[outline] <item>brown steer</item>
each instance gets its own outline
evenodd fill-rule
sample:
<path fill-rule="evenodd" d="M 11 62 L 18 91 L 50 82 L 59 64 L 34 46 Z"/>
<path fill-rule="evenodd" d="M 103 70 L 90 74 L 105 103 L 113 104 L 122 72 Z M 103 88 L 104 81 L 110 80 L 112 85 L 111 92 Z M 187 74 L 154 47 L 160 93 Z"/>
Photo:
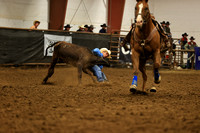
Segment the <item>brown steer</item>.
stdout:
<path fill-rule="evenodd" d="M 78 69 L 78 78 L 79 84 L 81 83 L 82 73 L 82 71 L 87 74 L 90 75 L 94 82 L 95 82 L 95 80 L 92 75 L 94 74 L 89 69 L 95 65 L 101 65 L 99 64 L 105 65 L 109 65 L 109 63 L 107 61 L 100 57 L 95 56 L 88 48 L 80 46 L 74 44 L 68 43 L 61 41 L 62 42 L 57 42 L 48 47 L 47 47 L 46 52 L 47 55 L 47 49 L 54 46 L 54 50 L 51 64 L 50 65 L 47 76 L 43 79 L 43 83 L 46 83 L 48 79 L 49 78 L 53 75 L 54 71 L 54 68 L 59 58 L 65 62 L 77 67 Z"/>

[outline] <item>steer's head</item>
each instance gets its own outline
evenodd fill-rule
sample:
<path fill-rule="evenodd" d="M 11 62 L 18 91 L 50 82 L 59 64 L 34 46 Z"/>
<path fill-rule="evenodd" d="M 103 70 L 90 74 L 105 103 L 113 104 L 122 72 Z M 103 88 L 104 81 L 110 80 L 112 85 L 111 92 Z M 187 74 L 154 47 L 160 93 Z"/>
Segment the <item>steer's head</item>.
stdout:
<path fill-rule="evenodd" d="M 102 58 L 99 57 L 97 60 L 97 65 L 99 65 L 110 66 L 110 63 L 106 60 Z"/>
<path fill-rule="evenodd" d="M 110 63 L 101 57 L 100 57 L 93 55 L 91 58 L 91 63 L 94 65 L 99 65 L 110 66 Z"/>

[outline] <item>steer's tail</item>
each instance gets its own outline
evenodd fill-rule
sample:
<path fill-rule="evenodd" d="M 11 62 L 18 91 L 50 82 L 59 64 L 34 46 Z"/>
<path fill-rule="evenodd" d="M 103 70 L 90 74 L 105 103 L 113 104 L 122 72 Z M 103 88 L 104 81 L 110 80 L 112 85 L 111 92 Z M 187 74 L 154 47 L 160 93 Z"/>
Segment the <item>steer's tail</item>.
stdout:
<path fill-rule="evenodd" d="M 58 43 L 60 41 L 56 42 L 50 45 L 46 48 L 45 57 L 47 56 L 48 50 L 51 46 L 52 47 Z"/>

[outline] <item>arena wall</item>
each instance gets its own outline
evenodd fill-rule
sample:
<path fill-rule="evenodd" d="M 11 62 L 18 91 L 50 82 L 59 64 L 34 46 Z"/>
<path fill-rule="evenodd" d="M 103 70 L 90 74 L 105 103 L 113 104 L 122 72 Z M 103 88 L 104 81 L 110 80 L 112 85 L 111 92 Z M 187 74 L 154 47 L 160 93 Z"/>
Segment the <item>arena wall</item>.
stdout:
<path fill-rule="evenodd" d="M 1 8 L 0 15 L 0 27 L 4 27 L 23 28 L 29 28 L 33 25 L 33 21 L 36 20 L 40 20 L 41 22 L 40 26 L 38 27 L 41 29 L 47 29 L 48 27 L 49 18 L 48 15 L 49 10 L 48 7 L 49 0 L 0 0 L 0 10 Z"/>
<path fill-rule="evenodd" d="M 190 1 L 186 0 L 179 1 L 181 0 L 167 0 L 169 1 L 154 0 L 154 12 L 157 20 L 160 22 L 163 20 L 166 20 L 171 22 L 171 25 L 170 25 L 173 36 L 173 37 L 178 38 L 180 38 L 183 33 L 186 32 L 189 34 L 189 38 L 190 36 L 194 36 L 196 39 L 197 44 L 200 46 L 200 28 L 199 24 L 200 18 L 199 16 L 200 10 L 199 6 L 200 2 L 199 0 L 194 0 Z"/>
<path fill-rule="evenodd" d="M 153 13 L 157 21 L 160 22 L 164 20 L 166 21 L 170 21 L 171 25 L 170 24 L 172 34 L 174 38 L 181 38 L 183 33 L 186 32 L 190 35 L 188 36 L 194 36 L 196 39 L 197 44 L 200 46 L 200 28 L 199 24 L 200 18 L 199 16 L 200 12 L 200 7 L 199 9 L 200 1 L 198 0 L 191 0 L 193 1 L 185 0 L 158 0 L 149 0 L 150 11 Z M 135 1 L 131 0 L 126 0 L 126 2 L 122 27 L 123 30 L 128 30 L 130 27 L 131 19 L 134 20 L 134 15 Z"/>
<path fill-rule="evenodd" d="M 70 29 L 73 31 L 76 31 L 78 28 L 78 26 L 87 24 L 89 25 L 93 24 L 95 28 L 94 31 L 96 33 L 98 33 L 101 27 L 99 26 L 103 24 L 103 23 L 107 23 L 107 0 L 84 0 L 81 4 L 81 0 L 68 0 L 67 10 L 65 20 L 65 24 L 69 24 L 69 23 L 74 26 Z M 79 6 L 80 4 L 80 8 Z"/>
<path fill-rule="evenodd" d="M 71 32 L 58 31 L 40 30 L 19 29 L 9 28 L 0 28 L 0 64 L 13 64 L 34 63 L 46 63 L 51 61 L 51 57 L 45 57 L 44 59 L 44 50 L 45 52 L 44 45 L 44 36 L 45 34 L 52 35 L 64 36 L 68 36 L 72 37 L 72 43 L 89 48 L 89 49 L 100 48 L 104 47 L 109 48 L 109 44 L 110 36 L 109 34 L 98 34 Z M 51 44 L 58 41 L 62 41 L 63 40 L 48 39 L 48 40 Z"/>
<path fill-rule="evenodd" d="M 149 5 L 151 11 L 159 22 L 165 20 L 171 22 L 170 28 L 174 38 L 180 38 L 183 32 L 187 32 L 189 36 L 194 36 L 198 45 L 200 41 L 200 28 L 198 25 L 200 18 L 198 17 L 200 12 L 200 8 L 198 6 L 200 2 L 199 0 L 194 0 L 190 1 L 186 0 L 170 0 L 166 1 L 162 0 L 149 0 Z M 49 13 L 49 0 L 5 0 L 0 0 L 0 10 L 1 8 L 0 17 L 0 27 L 29 28 L 32 24 L 34 20 L 40 20 L 41 22 L 39 29 L 48 29 Z M 76 31 L 79 25 L 86 24 L 92 24 L 96 27 L 93 32 L 98 32 L 100 28 L 100 25 L 107 22 L 107 0 L 84 0 L 84 3 L 80 3 L 81 0 L 68 0 L 66 15 L 65 24 L 70 23 L 74 25 L 71 30 Z M 122 30 L 129 30 L 130 28 L 131 22 L 134 22 L 134 9 L 136 1 L 134 0 L 126 0 L 125 7 L 122 24 Z M 73 14 L 77 11 L 76 15 Z M 80 4 L 78 11 L 77 9 Z"/>

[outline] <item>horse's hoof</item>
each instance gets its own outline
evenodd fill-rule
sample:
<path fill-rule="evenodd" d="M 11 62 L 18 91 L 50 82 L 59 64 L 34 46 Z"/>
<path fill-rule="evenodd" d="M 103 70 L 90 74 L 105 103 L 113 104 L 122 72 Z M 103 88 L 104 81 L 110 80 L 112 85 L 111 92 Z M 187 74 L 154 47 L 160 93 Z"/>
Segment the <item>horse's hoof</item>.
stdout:
<path fill-rule="evenodd" d="M 159 84 L 161 81 L 161 74 L 158 79 L 159 80 L 155 80 L 154 78 L 154 83 Z"/>
<path fill-rule="evenodd" d="M 156 87 L 151 87 L 150 92 L 156 92 L 156 90 L 157 92 Z"/>
<path fill-rule="evenodd" d="M 43 81 L 42 84 L 46 84 L 47 81 Z"/>
<path fill-rule="evenodd" d="M 137 91 L 137 86 L 135 85 L 131 85 L 130 88 L 130 92 L 134 93 L 135 92 Z"/>

